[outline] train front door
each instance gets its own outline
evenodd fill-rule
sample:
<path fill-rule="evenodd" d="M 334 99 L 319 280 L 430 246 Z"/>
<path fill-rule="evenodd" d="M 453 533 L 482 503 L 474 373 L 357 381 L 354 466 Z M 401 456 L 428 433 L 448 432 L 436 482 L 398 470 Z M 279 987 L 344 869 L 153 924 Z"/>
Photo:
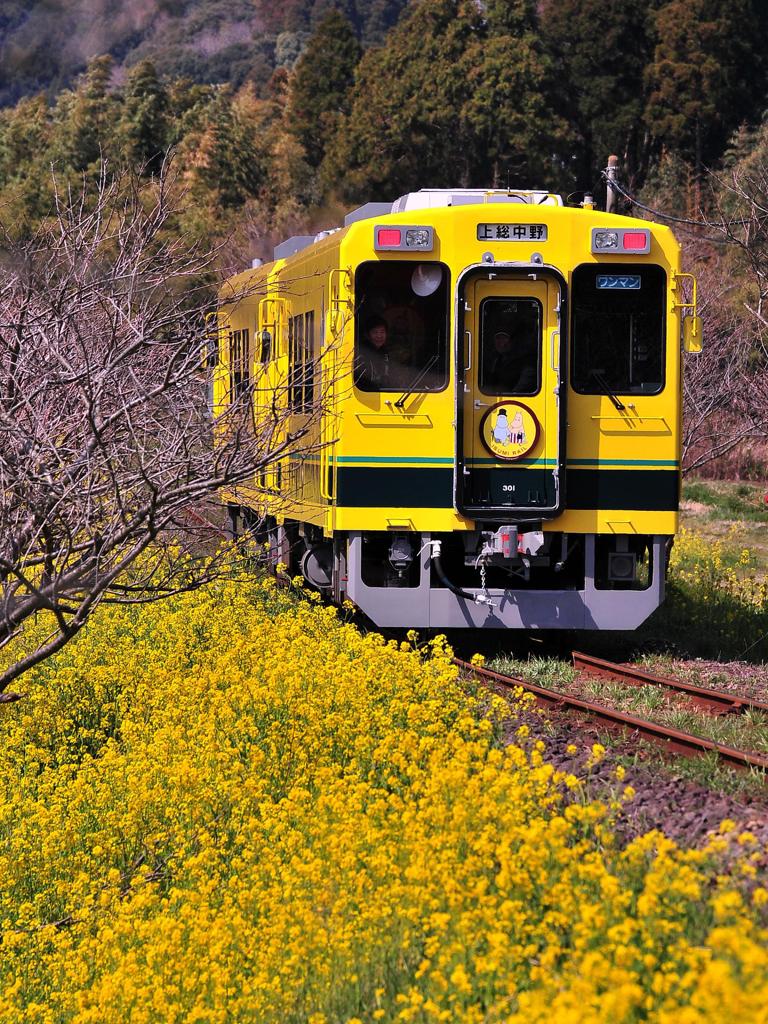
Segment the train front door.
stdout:
<path fill-rule="evenodd" d="M 543 272 L 504 278 L 502 270 L 470 278 L 463 295 L 464 331 L 458 372 L 459 406 L 457 497 L 459 510 L 474 518 L 514 521 L 553 517 L 560 511 L 564 433 L 561 422 L 564 409 L 561 400 L 561 345 L 560 328 L 561 290 L 557 279 Z"/>

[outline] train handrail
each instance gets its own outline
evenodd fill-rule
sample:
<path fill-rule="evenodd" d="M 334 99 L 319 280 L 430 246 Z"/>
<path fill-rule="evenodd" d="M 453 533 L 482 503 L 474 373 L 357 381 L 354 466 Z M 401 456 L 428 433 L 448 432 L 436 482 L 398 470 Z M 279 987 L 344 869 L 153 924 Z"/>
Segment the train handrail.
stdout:
<path fill-rule="evenodd" d="M 329 324 L 331 332 L 335 335 L 339 332 L 338 323 L 342 304 L 351 307 L 351 299 L 341 297 L 342 285 L 342 276 L 346 278 L 345 287 L 349 288 L 351 284 L 351 271 L 346 268 L 334 268 L 329 272 L 328 281 L 329 309 L 328 314 Z M 346 324 L 342 323 L 342 330 Z"/>

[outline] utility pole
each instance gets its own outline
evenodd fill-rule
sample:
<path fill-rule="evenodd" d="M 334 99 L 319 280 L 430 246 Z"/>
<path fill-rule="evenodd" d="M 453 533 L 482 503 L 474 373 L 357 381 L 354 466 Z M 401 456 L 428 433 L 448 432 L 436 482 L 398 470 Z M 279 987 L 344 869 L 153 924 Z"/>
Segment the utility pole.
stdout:
<path fill-rule="evenodd" d="M 618 178 L 618 172 L 619 158 L 615 155 L 610 155 L 608 159 L 608 165 L 605 171 L 607 184 L 606 203 L 606 213 L 617 213 L 617 194 L 612 187 L 612 183 L 617 182 Z"/>

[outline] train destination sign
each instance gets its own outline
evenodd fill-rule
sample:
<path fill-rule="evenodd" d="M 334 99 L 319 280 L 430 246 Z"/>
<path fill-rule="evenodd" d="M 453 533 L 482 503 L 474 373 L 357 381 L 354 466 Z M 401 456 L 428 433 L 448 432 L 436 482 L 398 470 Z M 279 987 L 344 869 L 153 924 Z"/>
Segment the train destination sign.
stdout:
<path fill-rule="evenodd" d="M 547 241 L 547 226 L 543 224 L 488 223 L 482 223 L 477 225 L 477 239 L 483 241 Z"/>
<path fill-rule="evenodd" d="M 597 289 L 618 290 L 640 290 L 642 282 L 640 275 L 623 275 L 597 275 L 596 282 Z"/>

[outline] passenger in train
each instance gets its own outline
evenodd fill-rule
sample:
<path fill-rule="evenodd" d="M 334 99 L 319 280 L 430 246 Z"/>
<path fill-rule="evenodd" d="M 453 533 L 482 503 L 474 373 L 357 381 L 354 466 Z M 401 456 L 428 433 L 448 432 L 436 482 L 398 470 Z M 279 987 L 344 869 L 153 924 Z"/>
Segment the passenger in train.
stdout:
<path fill-rule="evenodd" d="M 493 334 L 493 349 L 486 363 L 485 383 L 497 394 L 533 394 L 537 388 L 536 345 L 532 345 L 520 330 L 513 333 L 505 329 L 500 329 Z"/>

